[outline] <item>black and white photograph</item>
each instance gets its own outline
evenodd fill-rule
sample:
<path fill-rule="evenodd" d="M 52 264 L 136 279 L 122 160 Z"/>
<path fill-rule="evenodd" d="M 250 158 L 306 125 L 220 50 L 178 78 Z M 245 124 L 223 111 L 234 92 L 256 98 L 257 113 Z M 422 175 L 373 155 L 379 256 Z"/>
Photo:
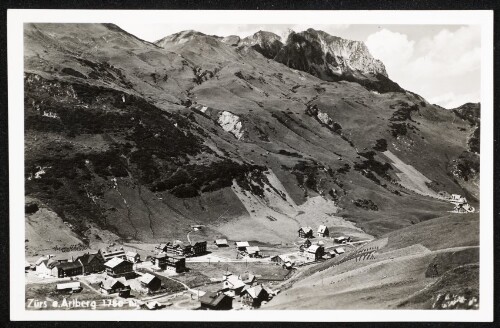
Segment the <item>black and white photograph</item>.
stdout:
<path fill-rule="evenodd" d="M 248 20 L 240 12 L 223 24 L 227 12 L 160 12 L 150 18 L 143 12 L 120 15 L 120 11 L 108 11 L 86 20 L 57 12 L 39 19 L 34 10 L 16 24 L 16 70 L 12 77 L 18 97 L 8 104 L 19 125 L 9 139 L 20 147 L 13 156 L 18 194 L 10 220 L 19 239 L 11 237 L 11 276 L 21 285 L 20 308 L 28 316 L 57 314 L 81 318 L 118 311 L 142 321 L 140 310 L 166 321 L 177 312 L 200 318 L 229 315 L 247 317 L 277 313 L 313 314 L 299 310 L 389 310 L 395 313 L 427 313 L 460 318 L 491 309 L 492 257 L 492 155 L 493 112 L 491 39 L 493 20 L 489 13 L 431 16 L 440 19 L 409 19 L 364 13 L 365 21 L 353 14 L 331 20 L 325 12 L 272 21 L 273 12 L 251 13 Z M 174 18 L 193 14 L 193 19 Z"/>

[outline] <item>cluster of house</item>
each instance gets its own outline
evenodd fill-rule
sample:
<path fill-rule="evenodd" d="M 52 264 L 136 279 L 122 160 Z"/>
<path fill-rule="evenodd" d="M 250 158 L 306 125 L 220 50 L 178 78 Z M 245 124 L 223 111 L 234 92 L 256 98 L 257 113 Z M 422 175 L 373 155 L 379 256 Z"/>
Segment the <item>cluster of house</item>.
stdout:
<path fill-rule="evenodd" d="M 235 242 L 236 248 L 239 255 L 243 256 L 247 256 L 251 258 L 253 258 L 262 257 L 260 253 L 260 250 L 258 246 L 250 246 L 249 242 L 245 241 L 238 241 L 240 242 Z"/>
<path fill-rule="evenodd" d="M 131 286 L 124 277 L 115 278 L 113 277 L 107 277 L 99 283 L 100 292 L 107 295 L 117 294 L 121 297 L 126 298 L 130 296 Z M 136 280 L 140 283 L 134 287 L 135 290 L 142 293 L 149 294 L 160 290 L 161 286 L 161 280 L 154 275 L 149 273 L 145 273 Z"/>
<path fill-rule="evenodd" d="M 452 194 L 449 200 L 455 206 L 453 212 L 460 213 L 473 213 L 476 209 L 468 203 L 466 198 L 460 195 L 456 194 Z"/>
<path fill-rule="evenodd" d="M 310 227 L 300 227 L 298 231 L 298 236 L 301 238 L 313 238 L 313 229 Z M 324 225 L 320 225 L 317 230 L 317 237 L 329 237 L 329 231 L 328 227 Z"/>
<path fill-rule="evenodd" d="M 105 270 L 107 274 L 113 277 L 120 276 L 125 276 L 133 271 L 133 264 L 140 261 L 140 256 L 135 252 L 130 251 L 126 252 L 123 248 L 118 248 L 112 249 L 107 248 L 99 250 L 97 253 L 86 253 L 75 258 L 60 258 L 53 255 L 44 256 L 37 260 L 35 264 L 35 271 L 39 274 L 61 278 L 100 272 Z"/>
<path fill-rule="evenodd" d="M 224 275 L 222 281 L 222 288 L 216 292 L 207 292 L 201 297 L 200 297 L 201 309 L 220 310 L 228 310 L 233 308 L 233 300 L 239 301 L 245 306 L 253 308 L 260 307 L 261 304 L 268 301 L 278 293 L 269 288 L 269 287 L 257 282 L 255 275 L 248 273 L 241 275 L 235 275 L 229 272 Z"/>
<path fill-rule="evenodd" d="M 170 254 L 173 254 L 186 257 L 204 255 L 207 251 L 207 241 L 200 241 L 193 243 L 185 243 L 181 241 L 177 240 L 173 242 L 162 243 L 156 246 L 155 249 L 156 253 L 163 252 Z"/>

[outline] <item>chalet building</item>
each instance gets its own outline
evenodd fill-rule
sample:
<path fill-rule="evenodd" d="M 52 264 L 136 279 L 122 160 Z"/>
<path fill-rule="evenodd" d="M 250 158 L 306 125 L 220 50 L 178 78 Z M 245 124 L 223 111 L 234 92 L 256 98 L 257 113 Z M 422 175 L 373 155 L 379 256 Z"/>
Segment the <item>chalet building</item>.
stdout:
<path fill-rule="evenodd" d="M 298 234 L 300 238 L 313 238 L 313 229 L 310 227 L 300 227 L 299 231 L 298 229 Z"/>
<path fill-rule="evenodd" d="M 204 310 L 228 310 L 232 309 L 233 298 L 230 297 L 219 291 L 220 292 L 206 292 L 200 299 L 200 308 Z"/>
<path fill-rule="evenodd" d="M 56 264 L 60 263 L 67 262 L 67 259 L 58 259 L 53 255 L 48 255 L 40 258 L 35 262 L 35 271 L 37 274 L 46 275 L 53 275 L 53 269 Z"/>
<path fill-rule="evenodd" d="M 223 275 L 222 290 L 228 295 L 232 296 L 232 297 L 240 295 L 243 289 L 246 285 L 245 284 L 241 279 L 241 278 L 231 273 L 227 273 Z"/>
<path fill-rule="evenodd" d="M 126 254 L 122 246 L 118 248 L 104 248 L 99 250 L 99 254 L 102 258 L 102 262 L 107 262 L 113 258 L 117 258 L 126 259 Z"/>
<path fill-rule="evenodd" d="M 334 242 L 340 244 L 344 244 L 348 242 L 351 242 L 351 237 L 343 236 L 338 237 L 334 238 Z"/>
<path fill-rule="evenodd" d="M 262 286 L 264 285 L 257 285 L 246 289 L 242 292 L 241 297 L 242 304 L 252 307 L 256 308 L 260 307 L 262 301 L 267 301 L 269 298 L 269 292 Z"/>
<path fill-rule="evenodd" d="M 157 277 L 151 274 L 147 273 L 146 273 L 138 279 L 140 281 L 141 285 L 147 292 L 148 293 L 150 293 L 158 291 L 161 287 L 161 280 Z"/>
<path fill-rule="evenodd" d="M 120 297 L 126 297 L 130 295 L 130 287 L 126 282 L 124 278 L 121 278 L 117 279 L 108 277 L 100 283 L 99 288 L 100 286 L 100 292 L 107 295 L 118 293 Z"/>
<path fill-rule="evenodd" d="M 271 261 L 283 266 L 287 268 L 291 268 L 293 266 L 293 262 L 285 255 L 277 255 L 273 257 L 272 256 Z"/>
<path fill-rule="evenodd" d="M 164 270 L 166 270 L 165 269 L 167 265 L 167 254 L 165 253 L 161 253 L 157 254 L 151 258 L 152 265 L 159 269 Z"/>
<path fill-rule="evenodd" d="M 192 253 L 192 246 L 189 244 L 185 244 L 181 241 L 177 240 L 172 243 L 170 243 L 170 242 L 166 244 L 166 250 L 165 252 L 169 254 L 174 254 L 180 256 L 184 256 L 188 255 Z M 205 249 L 206 251 L 206 246 Z"/>
<path fill-rule="evenodd" d="M 49 259 L 44 259 L 40 261 L 37 261 L 36 263 L 35 272 L 40 275 L 51 275 L 52 273 L 51 269 L 48 264 L 49 264 Z"/>
<path fill-rule="evenodd" d="M 218 239 L 213 242 L 217 245 L 216 246 L 220 248 L 221 247 L 229 247 L 228 241 L 225 239 Z"/>
<path fill-rule="evenodd" d="M 166 263 L 166 270 L 171 271 L 178 273 L 180 273 L 186 271 L 186 261 L 185 257 L 178 256 L 174 255 L 171 255 L 167 254 Z"/>
<path fill-rule="evenodd" d="M 249 246 L 251 247 L 246 247 L 246 252 L 248 255 L 248 256 L 252 258 L 261 257 L 260 255 L 260 251 L 259 247 L 255 246 Z"/>
<path fill-rule="evenodd" d="M 329 235 L 329 228 L 324 225 L 320 225 L 318 228 L 317 232 L 317 236 L 320 237 L 328 237 Z"/>
<path fill-rule="evenodd" d="M 311 245 L 304 253 L 307 259 L 311 261 L 315 261 L 320 259 L 323 257 L 324 253 L 324 247 L 320 245 Z"/>
<path fill-rule="evenodd" d="M 249 247 L 250 247 L 249 243 L 246 241 L 235 242 L 237 250 L 242 252 L 246 252 L 248 246 Z"/>
<path fill-rule="evenodd" d="M 140 262 L 140 256 L 137 252 L 129 251 L 127 252 L 126 253 L 126 260 L 133 263 L 137 263 Z"/>
<path fill-rule="evenodd" d="M 80 282 L 70 282 L 66 283 L 61 283 L 56 285 L 56 291 L 61 292 L 70 292 L 72 293 L 79 292 L 83 289 Z"/>
<path fill-rule="evenodd" d="M 105 263 L 104 265 L 106 270 L 106 274 L 112 277 L 125 277 L 129 276 L 133 274 L 133 263 L 129 262 L 129 261 L 119 258 L 112 258 L 112 259 Z"/>
<path fill-rule="evenodd" d="M 303 243 L 304 249 L 305 249 L 309 248 L 312 244 L 313 243 L 309 240 L 311 239 L 306 238 Z"/>
<path fill-rule="evenodd" d="M 192 254 L 195 256 L 201 255 L 206 253 L 207 251 L 207 242 L 205 241 L 199 241 L 201 242 L 197 242 L 192 245 Z"/>
<path fill-rule="evenodd" d="M 85 254 L 80 256 L 75 259 L 75 263 L 76 262 L 80 263 L 83 267 L 83 274 L 87 274 L 96 273 L 104 270 L 104 265 L 102 261 L 100 256 L 97 254 L 93 254 L 87 253 Z"/>
<path fill-rule="evenodd" d="M 60 263 L 56 263 L 52 269 L 52 275 L 59 278 L 76 276 L 78 275 L 82 275 L 83 273 L 83 267 L 81 263 L 77 262 L 64 262 Z"/>

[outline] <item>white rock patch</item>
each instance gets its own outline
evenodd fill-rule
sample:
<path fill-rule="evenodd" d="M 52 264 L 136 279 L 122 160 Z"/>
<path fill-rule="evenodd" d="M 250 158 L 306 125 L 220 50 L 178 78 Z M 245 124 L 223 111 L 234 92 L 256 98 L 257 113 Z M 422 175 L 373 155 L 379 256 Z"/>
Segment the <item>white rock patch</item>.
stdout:
<path fill-rule="evenodd" d="M 239 117 L 227 111 L 224 111 L 220 113 L 218 121 L 219 125 L 226 131 L 232 134 L 239 140 L 243 137 L 244 134 L 243 125 Z"/>

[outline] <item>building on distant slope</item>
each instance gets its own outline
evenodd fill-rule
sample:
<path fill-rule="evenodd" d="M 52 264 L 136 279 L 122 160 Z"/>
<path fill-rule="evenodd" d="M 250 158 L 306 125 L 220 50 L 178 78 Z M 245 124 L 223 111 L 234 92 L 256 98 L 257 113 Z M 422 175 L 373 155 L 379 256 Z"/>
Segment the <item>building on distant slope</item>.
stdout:
<path fill-rule="evenodd" d="M 313 238 L 313 231 L 311 227 L 300 227 L 299 231 L 298 229 L 298 234 L 300 238 Z"/>
<path fill-rule="evenodd" d="M 206 292 L 200 299 L 200 308 L 204 310 L 228 310 L 232 309 L 233 298 L 229 297 L 220 291 L 218 292 Z"/>
<path fill-rule="evenodd" d="M 320 237 L 328 237 L 329 235 L 329 229 L 325 226 L 327 225 L 320 225 L 317 232 L 317 236 Z"/>
<path fill-rule="evenodd" d="M 105 263 L 104 265 L 106 270 L 106 274 L 112 277 L 127 277 L 132 275 L 133 273 L 133 263 L 130 262 L 126 260 L 119 258 L 112 258 L 112 259 Z"/>

